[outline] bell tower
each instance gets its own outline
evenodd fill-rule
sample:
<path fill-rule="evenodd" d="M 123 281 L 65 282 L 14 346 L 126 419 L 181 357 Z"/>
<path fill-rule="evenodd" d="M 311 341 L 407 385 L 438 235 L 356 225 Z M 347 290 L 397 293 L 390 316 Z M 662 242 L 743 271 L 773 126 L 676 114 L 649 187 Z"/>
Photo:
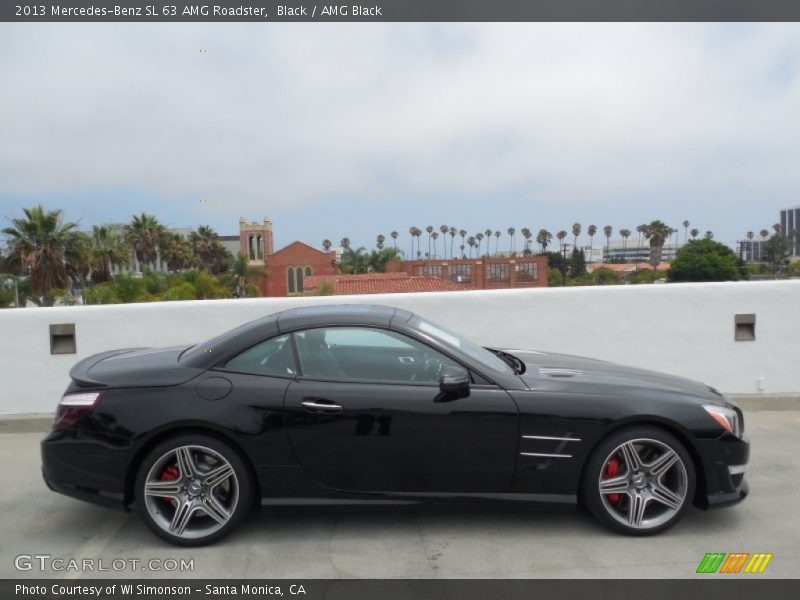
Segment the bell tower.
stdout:
<path fill-rule="evenodd" d="M 258 264 L 262 265 L 266 263 L 266 258 L 274 253 L 272 223 L 268 217 L 264 218 L 263 223 L 254 222 L 249 223 L 246 218 L 242 217 L 239 222 L 240 230 L 240 244 L 241 252 L 247 256 L 250 263 Z"/>

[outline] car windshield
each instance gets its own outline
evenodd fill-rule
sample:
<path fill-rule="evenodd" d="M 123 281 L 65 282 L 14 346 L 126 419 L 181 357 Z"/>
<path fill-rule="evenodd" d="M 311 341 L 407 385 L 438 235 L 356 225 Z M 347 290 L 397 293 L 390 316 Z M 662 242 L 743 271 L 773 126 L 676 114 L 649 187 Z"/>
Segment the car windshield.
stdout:
<path fill-rule="evenodd" d="M 514 369 L 506 362 L 493 353 L 442 326 L 415 316 L 408 324 L 448 346 L 454 347 L 471 358 L 500 372 L 507 373 L 514 373 Z"/>

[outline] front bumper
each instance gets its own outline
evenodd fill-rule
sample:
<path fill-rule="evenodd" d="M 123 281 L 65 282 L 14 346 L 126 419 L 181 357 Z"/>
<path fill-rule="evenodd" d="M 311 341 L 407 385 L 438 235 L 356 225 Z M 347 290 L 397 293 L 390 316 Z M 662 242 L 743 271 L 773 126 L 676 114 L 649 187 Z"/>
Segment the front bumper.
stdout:
<path fill-rule="evenodd" d="M 750 447 L 748 441 L 726 433 L 720 438 L 713 440 L 701 440 L 697 442 L 697 448 L 703 467 L 703 485 L 696 499 L 696 504 L 702 508 L 714 508 L 728 506 L 740 502 L 746 498 L 749 492 L 749 487 L 745 479 L 745 472 L 749 457 Z"/>

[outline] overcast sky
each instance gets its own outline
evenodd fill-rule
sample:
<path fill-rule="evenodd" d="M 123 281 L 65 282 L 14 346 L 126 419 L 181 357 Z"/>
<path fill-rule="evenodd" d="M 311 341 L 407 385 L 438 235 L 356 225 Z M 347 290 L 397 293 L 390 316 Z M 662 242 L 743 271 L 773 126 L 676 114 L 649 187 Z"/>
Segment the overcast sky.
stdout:
<path fill-rule="evenodd" d="M 133 212 L 151 211 L 169 226 L 213 225 L 221 234 L 237 233 L 239 217 L 273 219 L 279 246 L 297 238 L 317 244 L 325 237 L 373 246 L 375 235 L 397 229 L 405 236 L 409 227 L 448 224 L 474 232 L 488 228 L 570 229 L 572 222 L 630 228 L 658 217 L 676 228 L 685 219 L 728 243 L 776 222 L 779 208 L 800 204 L 800 26 L 796 24 L 723 25 L 713 24 L 41 24 L 4 24 L 0 30 L 0 221 L 19 215 L 22 207 L 40 202 L 88 225 L 108 221 L 126 221 Z"/>

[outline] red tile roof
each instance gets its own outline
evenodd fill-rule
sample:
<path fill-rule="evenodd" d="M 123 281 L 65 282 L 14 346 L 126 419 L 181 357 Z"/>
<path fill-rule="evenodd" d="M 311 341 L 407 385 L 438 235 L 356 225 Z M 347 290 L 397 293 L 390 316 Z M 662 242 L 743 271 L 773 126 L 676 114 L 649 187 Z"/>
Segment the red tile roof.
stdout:
<path fill-rule="evenodd" d="M 428 292 L 459 291 L 474 289 L 473 287 L 430 276 L 411 276 L 403 272 L 393 273 L 373 273 L 353 275 L 326 275 L 306 277 L 303 282 L 304 292 L 313 295 L 317 293 L 322 282 L 327 281 L 331 283 L 334 295 Z"/>

